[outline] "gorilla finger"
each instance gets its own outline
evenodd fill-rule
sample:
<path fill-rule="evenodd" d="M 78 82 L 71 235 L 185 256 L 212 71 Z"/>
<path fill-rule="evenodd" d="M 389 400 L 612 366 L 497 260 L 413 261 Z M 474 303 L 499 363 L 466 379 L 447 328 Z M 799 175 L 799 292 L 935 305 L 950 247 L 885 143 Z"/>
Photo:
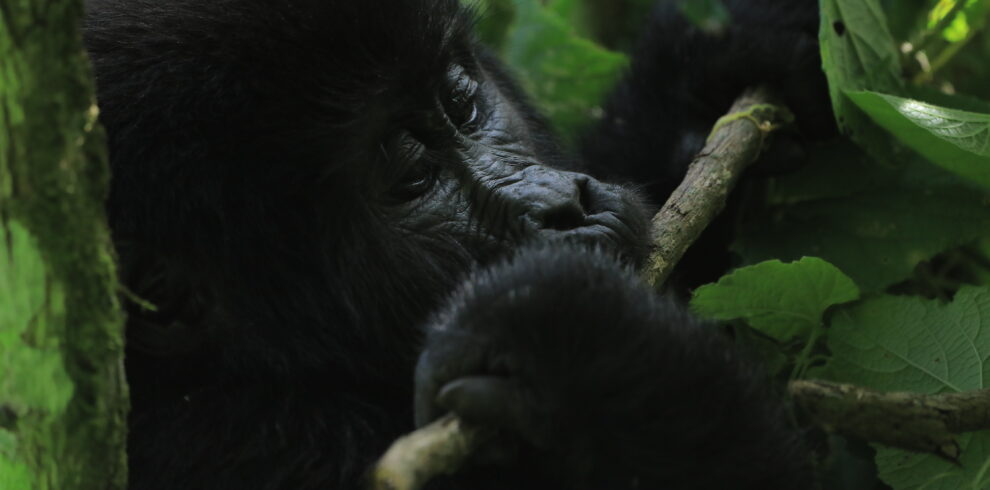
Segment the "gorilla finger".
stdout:
<path fill-rule="evenodd" d="M 424 426 L 442 415 L 436 404 L 437 394 L 445 384 L 468 373 L 483 372 L 485 363 L 485 350 L 481 342 L 471 342 L 456 335 L 446 335 L 443 342 L 431 342 L 430 347 L 421 354 L 415 372 L 414 416 L 416 426 Z"/>
<path fill-rule="evenodd" d="M 420 357 L 415 370 L 414 411 L 414 422 L 417 427 L 421 427 L 429 423 L 439 416 L 439 411 L 435 407 L 435 403 L 436 395 L 441 385 L 439 378 L 435 373 L 433 364 L 429 357 L 429 352 L 423 352 Z"/>
<path fill-rule="evenodd" d="M 503 377 L 487 376 L 474 376 L 457 379 L 443 386 L 437 398 L 437 405 L 455 413 L 466 421 L 525 434 L 528 425 L 527 411 L 517 384 Z"/>

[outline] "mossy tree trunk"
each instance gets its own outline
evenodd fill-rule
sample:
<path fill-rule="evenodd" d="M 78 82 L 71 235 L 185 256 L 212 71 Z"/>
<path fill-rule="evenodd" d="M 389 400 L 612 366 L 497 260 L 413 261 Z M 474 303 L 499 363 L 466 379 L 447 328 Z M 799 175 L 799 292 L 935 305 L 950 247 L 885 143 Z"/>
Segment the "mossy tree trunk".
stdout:
<path fill-rule="evenodd" d="M 82 48 L 79 26 L 83 0 L 0 0 L 0 490 L 66 490 L 123 489 L 126 485 L 125 455 L 127 392 L 122 363 L 122 315 L 117 300 L 113 256 L 102 205 L 109 178 L 103 138 L 98 126 L 88 63 Z"/>

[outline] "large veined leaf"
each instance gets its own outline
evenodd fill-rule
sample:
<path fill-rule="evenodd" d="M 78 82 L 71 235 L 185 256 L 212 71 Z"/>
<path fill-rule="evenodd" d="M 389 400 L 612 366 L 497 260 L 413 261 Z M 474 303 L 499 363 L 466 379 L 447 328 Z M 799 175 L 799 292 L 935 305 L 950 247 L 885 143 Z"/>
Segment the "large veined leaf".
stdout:
<path fill-rule="evenodd" d="M 834 113 L 841 129 L 874 155 L 889 158 L 894 149 L 889 145 L 889 140 L 846 96 L 844 91 L 869 89 L 892 93 L 900 93 L 901 86 L 899 55 L 895 42 L 888 29 L 886 17 L 878 0 L 822 0 L 821 5 L 821 25 L 819 33 L 823 65 L 827 77 Z"/>
<path fill-rule="evenodd" d="M 848 97 L 877 123 L 889 131 L 903 143 L 926 157 L 933 162 L 959 175 L 990 188 L 990 115 L 942 107 L 915 100 L 868 91 L 845 92 Z"/>
<path fill-rule="evenodd" d="M 483 0 L 470 2 L 481 12 L 492 14 L 482 17 L 481 25 L 483 38 L 499 51 L 508 65 L 513 68 L 524 88 L 565 139 L 571 139 L 594 118 L 596 108 L 628 65 L 628 58 L 623 54 L 608 50 L 581 36 L 565 17 L 576 7 L 574 0 L 559 0 L 546 4 L 529 0 Z"/>
<path fill-rule="evenodd" d="M 885 391 L 906 391 L 922 393 L 956 392 L 990 387 L 990 288 L 967 287 L 960 290 L 949 305 L 919 298 L 884 296 L 865 301 L 851 308 L 845 308 L 834 315 L 827 343 L 834 356 L 824 371 L 833 379 Z M 961 449 L 960 465 L 956 465 L 932 455 L 919 454 L 878 446 L 876 460 L 881 478 L 896 490 L 948 490 L 989 487 L 990 483 L 980 470 L 990 456 L 990 433 L 985 431 L 961 436 L 958 441 Z"/>

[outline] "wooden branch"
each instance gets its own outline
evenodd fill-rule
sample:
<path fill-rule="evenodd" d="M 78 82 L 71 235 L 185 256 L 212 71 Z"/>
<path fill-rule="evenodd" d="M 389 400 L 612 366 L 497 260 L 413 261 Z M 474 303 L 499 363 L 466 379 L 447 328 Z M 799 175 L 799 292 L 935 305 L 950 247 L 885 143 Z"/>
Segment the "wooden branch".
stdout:
<path fill-rule="evenodd" d="M 932 395 L 905 393 L 882 393 L 850 385 L 804 380 L 790 382 L 789 390 L 797 405 L 804 409 L 818 425 L 844 435 L 909 450 L 932 453 L 955 462 L 961 452 L 953 434 L 990 428 L 990 390 Z M 771 97 L 764 88 L 746 91 L 735 103 L 729 113 L 716 124 L 705 147 L 691 164 L 684 180 L 653 219 L 653 252 L 648 262 L 645 280 L 655 287 L 661 285 L 688 248 L 724 207 L 727 197 L 745 168 L 756 159 L 769 132 L 790 120 L 790 114 L 786 109 L 770 105 Z M 489 430 L 463 425 L 453 414 L 447 416 L 398 440 L 379 462 L 372 475 L 372 490 L 417 490 L 436 475 L 453 473 L 479 444 L 490 437 Z"/>
<path fill-rule="evenodd" d="M 454 473 L 462 464 L 465 458 L 473 452 L 481 442 L 490 437 L 489 431 L 477 427 L 464 425 L 456 416 L 449 414 L 432 423 L 398 439 L 378 462 L 372 474 L 371 489 L 376 490 L 417 490 L 435 476 Z"/>
<path fill-rule="evenodd" d="M 756 88 L 747 91 L 737 99 L 727 115 L 720 119 L 710 134 L 707 144 L 691 163 L 684 179 L 653 219 L 652 243 L 654 248 L 644 272 L 646 282 L 655 287 L 662 285 L 685 252 L 724 207 L 729 194 L 736 184 L 744 169 L 758 157 L 767 134 L 793 118 L 786 108 L 771 105 L 772 99 L 766 88 Z"/>
<path fill-rule="evenodd" d="M 653 220 L 653 239 L 655 250 L 648 263 L 647 280 L 653 287 L 662 283 L 684 252 L 725 205 L 725 200 L 744 168 L 758 156 L 767 133 L 790 119 L 789 111 L 769 104 L 771 97 L 764 88 L 746 91 L 735 103 L 729 113 L 717 122 L 704 149 L 691 164 L 684 180 Z M 470 452 L 491 435 L 487 430 L 463 424 L 451 414 L 396 441 L 373 470 L 371 490 L 417 490 L 434 476 L 455 472 Z"/>
<path fill-rule="evenodd" d="M 803 408 L 822 428 L 848 436 L 913 451 L 932 453 L 955 462 L 961 451 L 953 434 L 990 428 L 990 390 L 979 390 L 967 392 L 930 395 L 898 392 L 884 393 L 846 384 L 803 380 L 790 382 L 789 390 L 797 405 Z"/>

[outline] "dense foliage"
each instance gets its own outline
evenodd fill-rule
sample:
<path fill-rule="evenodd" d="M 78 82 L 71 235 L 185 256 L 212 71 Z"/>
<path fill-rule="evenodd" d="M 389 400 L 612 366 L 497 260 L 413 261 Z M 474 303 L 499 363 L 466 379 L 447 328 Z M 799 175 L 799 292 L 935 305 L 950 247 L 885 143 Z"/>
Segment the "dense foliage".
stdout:
<path fill-rule="evenodd" d="M 741 266 L 716 283 L 695 290 L 692 306 L 702 316 L 732 321 L 740 337 L 766 356 L 767 363 L 781 379 L 822 378 L 883 390 L 937 393 L 990 388 L 990 83 L 990 0 L 822 0 L 821 48 L 836 118 L 844 135 L 808 147 L 809 161 L 790 171 L 747 181 L 734 247 Z M 572 139 L 598 112 L 596 104 L 628 63 L 621 51 L 633 42 L 636 25 L 650 2 L 635 0 L 490 0 L 480 3 L 482 36 L 520 72 L 524 84 L 567 139 Z M 871 449 L 833 437 L 824 463 L 831 485 L 839 488 L 950 489 L 990 487 L 990 431 L 962 435 L 960 464 L 880 446 Z M 682 2 L 683 12 L 700 26 L 717 31 L 732 22 L 716 0 Z"/>

